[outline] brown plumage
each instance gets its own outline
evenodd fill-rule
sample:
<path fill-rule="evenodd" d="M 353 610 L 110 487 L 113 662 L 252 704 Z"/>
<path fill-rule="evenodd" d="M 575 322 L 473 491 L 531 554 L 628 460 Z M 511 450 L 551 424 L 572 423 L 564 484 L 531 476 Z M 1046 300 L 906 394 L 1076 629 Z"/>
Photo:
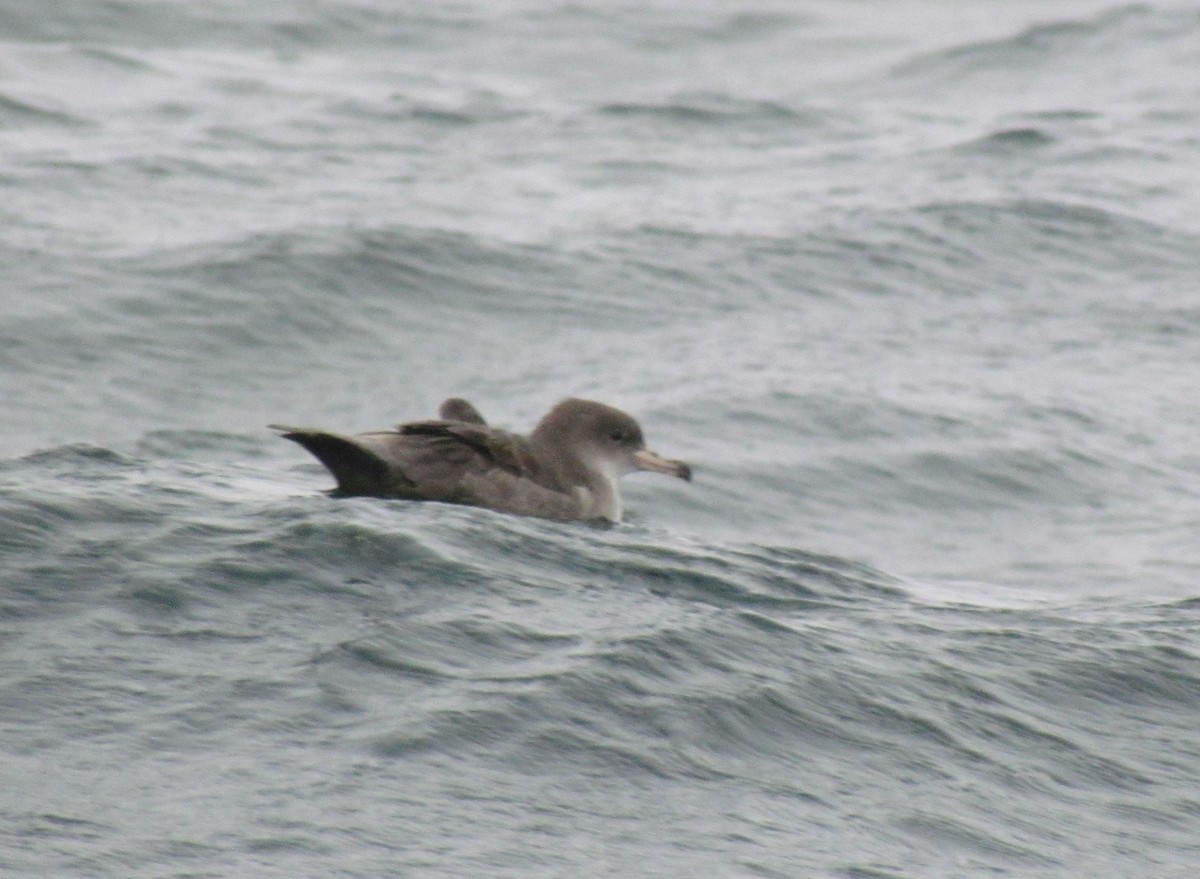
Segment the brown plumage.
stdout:
<path fill-rule="evenodd" d="M 395 428 L 348 436 L 317 430 L 271 425 L 285 437 L 298 443 L 320 460 L 335 476 L 338 494 L 439 501 L 485 507 L 504 512 L 552 519 L 621 521 L 622 509 L 617 479 L 634 470 L 651 470 L 690 480 L 692 470 L 684 463 L 666 459 L 646 448 L 640 427 L 631 416 L 608 405 L 572 398 L 555 405 L 527 437 L 488 426 L 470 402 L 452 397 L 441 404 L 440 419 L 402 424 Z"/>

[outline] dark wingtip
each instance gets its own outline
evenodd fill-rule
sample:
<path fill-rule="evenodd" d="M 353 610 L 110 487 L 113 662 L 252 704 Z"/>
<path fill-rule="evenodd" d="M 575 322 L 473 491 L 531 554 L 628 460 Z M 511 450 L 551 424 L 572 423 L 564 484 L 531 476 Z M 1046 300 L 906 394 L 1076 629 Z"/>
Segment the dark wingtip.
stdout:
<path fill-rule="evenodd" d="M 484 425 L 486 421 L 476 408 L 467 400 L 460 398 L 447 398 L 441 405 L 439 409 L 439 418 L 448 421 L 454 421 Z"/>
<path fill-rule="evenodd" d="M 370 450 L 361 446 L 351 438 L 322 431 L 271 424 L 270 428 L 281 432 L 282 437 L 297 443 L 320 461 L 331 473 L 337 481 L 336 493 L 345 496 L 394 496 L 396 483 L 403 476 L 391 472 L 386 462 Z"/>

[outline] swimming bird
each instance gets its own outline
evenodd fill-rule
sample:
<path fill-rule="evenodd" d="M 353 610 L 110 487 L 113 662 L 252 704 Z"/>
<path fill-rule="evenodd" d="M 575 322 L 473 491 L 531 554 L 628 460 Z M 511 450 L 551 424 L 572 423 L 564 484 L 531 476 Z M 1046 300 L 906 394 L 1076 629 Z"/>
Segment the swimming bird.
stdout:
<path fill-rule="evenodd" d="M 276 425 L 270 427 L 305 448 L 329 469 L 337 481 L 336 494 L 436 501 L 477 506 L 514 514 L 560 520 L 622 521 L 623 510 L 618 484 L 619 477 L 639 469 L 691 480 L 691 467 L 681 462 L 665 458 L 647 448 L 638 422 L 625 412 L 598 402 L 573 398 L 561 401 L 546 414 L 527 437 L 489 426 L 469 401 L 451 397 L 440 406 L 439 419 L 406 423 L 391 429 L 344 435 L 322 430 Z"/>

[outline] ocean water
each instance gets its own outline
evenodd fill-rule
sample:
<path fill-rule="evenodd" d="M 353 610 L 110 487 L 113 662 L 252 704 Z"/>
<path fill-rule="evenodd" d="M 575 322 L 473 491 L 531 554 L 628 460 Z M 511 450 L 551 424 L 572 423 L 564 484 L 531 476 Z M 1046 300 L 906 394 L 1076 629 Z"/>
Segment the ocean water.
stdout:
<path fill-rule="evenodd" d="M 1195 877 L 1200 863 L 1200 3 L 966 0 L 685 2 L 287 0 L 0 0 L 0 872 L 6 877 L 947 877 Z M 606 529 L 522 519 L 464 507 L 328 497 L 329 474 L 264 426 L 281 420 L 355 432 L 428 416 L 449 395 L 470 397 L 494 423 L 524 431 L 559 397 L 596 397 L 637 415 L 654 449 L 694 465 L 692 484 L 642 474 L 625 480 L 626 523 Z"/>

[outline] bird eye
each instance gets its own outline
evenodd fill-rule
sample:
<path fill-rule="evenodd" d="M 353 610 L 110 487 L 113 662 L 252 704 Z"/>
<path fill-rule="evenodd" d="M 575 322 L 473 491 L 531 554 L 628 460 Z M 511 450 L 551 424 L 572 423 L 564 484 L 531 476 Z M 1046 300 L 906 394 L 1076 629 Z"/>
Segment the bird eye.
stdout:
<path fill-rule="evenodd" d="M 615 442 L 625 442 L 627 438 L 626 434 L 622 431 L 618 430 L 614 430 L 610 435 L 610 439 Z"/>

